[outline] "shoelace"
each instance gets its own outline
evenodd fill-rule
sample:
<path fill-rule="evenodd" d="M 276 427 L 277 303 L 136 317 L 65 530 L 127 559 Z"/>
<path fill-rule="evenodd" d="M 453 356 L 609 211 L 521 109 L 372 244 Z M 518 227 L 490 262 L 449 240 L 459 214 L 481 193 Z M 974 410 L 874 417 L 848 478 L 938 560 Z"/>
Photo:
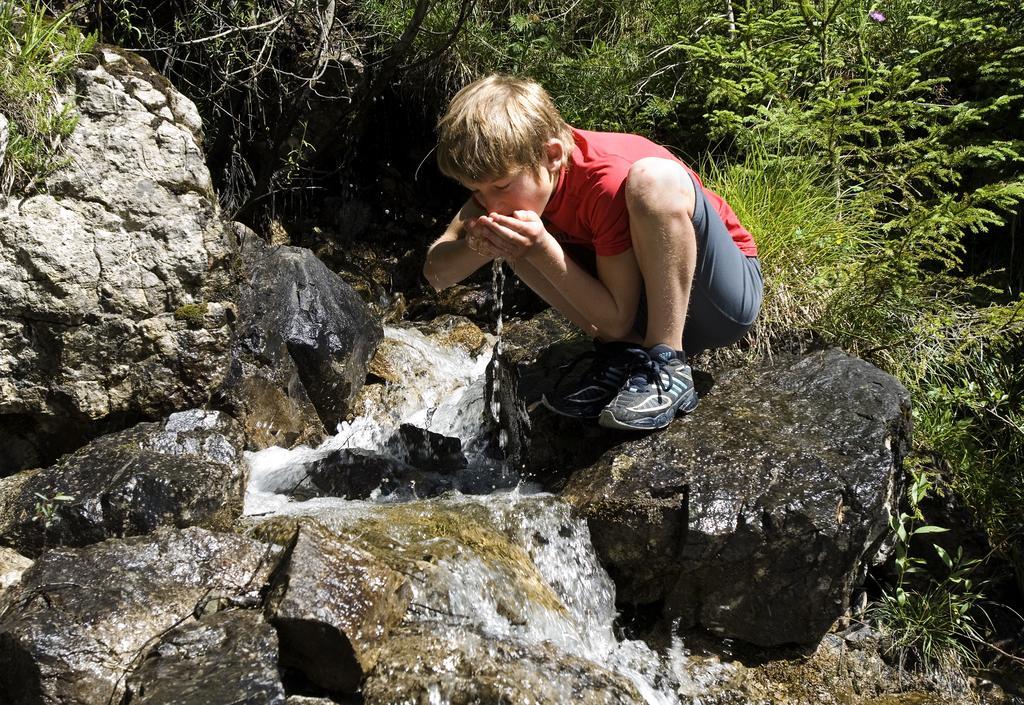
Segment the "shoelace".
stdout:
<path fill-rule="evenodd" d="M 652 357 L 645 351 L 638 349 L 629 351 L 634 354 L 634 358 L 631 362 L 629 372 L 629 387 L 634 388 L 639 392 L 647 391 L 648 385 L 652 382 L 656 385 L 659 401 L 663 392 L 667 393 L 672 383 L 666 384 L 662 378 L 661 369 L 668 363 L 657 357 Z"/>
<path fill-rule="evenodd" d="M 638 348 L 629 348 L 617 349 L 603 345 L 591 350 L 584 351 L 560 367 L 562 371 L 555 385 L 556 389 L 561 388 L 564 381 L 579 367 L 580 363 L 589 359 L 593 361 L 591 369 L 586 372 L 581 379 L 593 380 L 598 383 L 607 381 L 602 377 L 609 366 L 606 362 L 615 356 L 628 354 L 635 356 L 639 353 L 647 354 Z M 633 363 L 632 359 L 626 365 L 626 377 L 630 376 Z"/>

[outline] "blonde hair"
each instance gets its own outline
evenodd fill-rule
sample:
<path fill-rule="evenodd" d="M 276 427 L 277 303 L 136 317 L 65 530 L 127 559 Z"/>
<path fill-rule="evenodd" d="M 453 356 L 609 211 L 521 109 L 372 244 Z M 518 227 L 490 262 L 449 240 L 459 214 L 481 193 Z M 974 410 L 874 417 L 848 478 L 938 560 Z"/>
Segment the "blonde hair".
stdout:
<path fill-rule="evenodd" d="M 478 182 L 501 178 L 524 168 L 536 169 L 544 163 L 546 142 L 554 137 L 563 142 L 567 158 L 574 146 L 571 129 L 559 113 L 547 91 L 535 81 L 505 75 L 495 74 L 470 83 L 457 93 L 437 125 L 438 133 L 437 162 L 440 169 L 446 176 L 464 182 Z"/>

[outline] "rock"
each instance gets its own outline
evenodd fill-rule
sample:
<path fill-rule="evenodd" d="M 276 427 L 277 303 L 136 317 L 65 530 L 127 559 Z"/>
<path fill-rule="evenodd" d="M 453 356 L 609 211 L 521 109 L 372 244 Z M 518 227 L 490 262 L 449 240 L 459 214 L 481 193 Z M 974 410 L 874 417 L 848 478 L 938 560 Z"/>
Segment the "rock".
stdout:
<path fill-rule="evenodd" d="M 792 643 L 816 643 L 845 609 L 851 592 L 874 557 L 888 528 L 888 511 L 897 499 L 901 461 L 908 448 L 910 431 L 909 394 L 896 380 L 867 363 L 833 350 L 755 370 L 739 370 L 720 380 L 695 413 L 674 421 L 666 431 L 638 438 L 622 435 L 620 445 L 605 453 L 597 463 L 574 474 L 563 494 L 588 521 L 597 551 L 616 583 L 620 603 L 660 605 L 665 620 L 677 620 L 681 628 L 703 627 L 717 634 L 764 646 Z"/>
<path fill-rule="evenodd" d="M 250 448 L 257 449 L 273 445 L 290 446 L 299 442 L 316 442 L 326 430 L 332 432 L 348 412 L 366 377 L 368 363 L 384 333 L 356 292 L 306 249 L 294 247 L 267 247 L 252 233 L 241 234 L 244 280 L 239 302 L 240 320 L 231 373 L 219 393 L 222 403 L 245 419 Z"/>
<path fill-rule="evenodd" d="M 389 452 L 418 468 L 440 472 L 453 472 L 467 467 L 468 461 L 462 450 L 462 442 L 458 437 L 445 436 L 407 423 L 400 425 L 398 432 L 388 443 Z"/>
<path fill-rule="evenodd" d="M 451 488 L 451 483 L 438 473 L 426 473 L 391 457 L 374 452 L 356 449 L 339 449 L 331 452 L 322 458 L 305 464 L 306 479 L 284 492 L 295 499 L 303 500 L 315 497 L 339 497 L 347 499 L 369 499 L 377 492 L 386 495 L 399 495 L 411 497 L 414 493 L 419 496 L 433 496 Z"/>
<path fill-rule="evenodd" d="M 414 612 L 423 616 L 452 615 L 462 620 L 486 620 L 494 630 L 503 622 L 510 630 L 517 625 L 532 625 L 542 632 L 542 625 L 558 624 L 563 635 L 570 630 L 569 608 L 559 594 L 574 596 L 573 586 L 560 585 L 557 576 L 548 581 L 538 567 L 537 553 L 542 553 L 549 562 L 553 560 L 546 551 L 558 548 L 536 537 L 537 511 L 556 524 L 549 531 L 573 538 L 576 534 L 568 516 L 569 507 L 556 498 L 531 498 L 501 507 L 461 500 L 456 496 L 374 507 L 353 523 L 351 519 L 334 527 L 352 542 L 401 574 L 410 576 L 415 592 Z M 554 511 L 544 512 L 546 506 L 553 506 Z"/>
<path fill-rule="evenodd" d="M 160 526 L 202 526 L 215 529 L 227 529 L 242 510 L 246 477 L 241 455 L 242 434 L 237 423 L 225 414 L 213 411 L 193 410 L 171 415 L 164 423 L 143 423 L 121 432 L 102 436 L 49 468 L 25 471 L 0 480 L 0 540 L 29 555 L 38 555 L 48 546 L 82 546 L 109 538 L 149 533 Z"/>
<path fill-rule="evenodd" d="M 492 323 L 493 296 L 489 288 L 479 284 L 456 284 L 439 292 L 425 291 L 422 297 L 411 302 L 408 313 L 411 319 L 431 319 L 439 316 L 450 315 L 461 317 L 482 324 Z"/>
<path fill-rule="evenodd" d="M 162 529 L 150 536 L 110 540 L 83 548 L 59 548 L 48 551 L 24 574 L 0 620 L 0 690 L 14 704 L 53 702 L 99 705 L 121 701 L 126 671 L 167 631 L 217 604 L 253 606 L 280 557 L 279 548 L 233 534 L 216 534 L 196 527 L 178 531 Z"/>
<path fill-rule="evenodd" d="M 585 356 L 594 350 L 590 339 L 554 309 L 549 309 L 528 320 L 512 320 L 504 330 L 499 358 L 500 380 L 499 391 L 501 427 L 508 430 L 513 449 L 512 454 L 520 465 L 525 465 L 527 473 L 552 491 L 559 490 L 573 470 L 592 464 L 606 451 L 622 441 L 623 437 L 598 426 L 554 414 L 541 404 L 541 396 L 568 387 L 587 370 L 589 359 Z M 489 382 L 494 372 L 489 370 Z"/>
<path fill-rule="evenodd" d="M 281 638 L 281 664 L 301 670 L 310 680 L 329 691 L 355 692 L 365 673 L 375 665 L 378 650 L 392 628 L 402 620 L 410 598 L 410 589 L 405 576 L 389 568 L 371 554 L 352 545 L 347 545 L 322 526 L 310 521 L 300 523 L 284 569 L 277 577 L 267 600 L 267 614 Z"/>
<path fill-rule="evenodd" d="M 65 146 L 69 165 L 47 178 L 36 195 L 0 200 L 0 355 L 0 445 L 9 450 L 0 457 L 0 475 L 49 463 L 97 435 L 204 403 L 227 369 L 233 316 L 232 235 L 221 219 L 200 144 L 200 122 L 194 105 L 175 90 L 138 56 L 104 46 L 76 73 L 76 94 L 67 96 L 81 116 Z"/>
<path fill-rule="evenodd" d="M 0 546 L 0 611 L 4 606 L 4 597 L 11 588 L 19 583 L 22 575 L 34 562 L 11 549 Z"/>
<path fill-rule="evenodd" d="M 229 610 L 187 621 L 164 636 L 158 645 L 151 649 L 129 680 L 128 705 L 204 705 L 210 703 L 258 703 L 262 705 L 284 705 L 285 693 L 278 671 L 278 639 L 275 630 L 265 622 L 259 612 L 247 610 Z"/>
<path fill-rule="evenodd" d="M 458 347 L 473 355 L 479 354 L 489 344 L 488 336 L 479 326 L 468 319 L 460 316 L 443 314 L 418 327 L 425 335 L 445 347 Z"/>
<path fill-rule="evenodd" d="M 385 705 L 402 702 L 444 702 L 453 705 L 468 705 L 480 703 L 533 703 L 537 705 L 560 705 L 564 703 L 597 704 L 639 704 L 645 701 L 630 681 L 587 660 L 560 653 L 549 645 L 529 645 L 483 635 L 465 628 L 439 623 L 405 626 L 387 640 L 376 666 L 368 676 L 363 688 L 364 704 Z"/>
<path fill-rule="evenodd" d="M 709 655 L 699 656 L 682 652 L 674 660 L 674 669 L 679 680 L 678 694 L 680 705 L 848 705 L 853 702 L 868 705 L 957 705 L 976 700 L 966 691 L 950 692 L 952 681 L 940 682 L 942 678 L 888 664 L 877 647 L 864 644 L 849 647 L 837 634 L 828 634 L 814 650 L 757 649 L 726 659 Z"/>

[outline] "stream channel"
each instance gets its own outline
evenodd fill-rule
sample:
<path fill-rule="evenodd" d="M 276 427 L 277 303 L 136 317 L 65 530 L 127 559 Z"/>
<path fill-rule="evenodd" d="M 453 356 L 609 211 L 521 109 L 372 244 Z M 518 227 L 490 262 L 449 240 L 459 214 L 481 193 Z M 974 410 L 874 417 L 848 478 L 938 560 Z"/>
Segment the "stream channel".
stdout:
<path fill-rule="evenodd" d="M 572 517 L 567 503 L 522 480 L 505 463 L 493 459 L 494 409 L 485 397 L 486 375 L 498 339 L 488 335 L 488 345 L 475 355 L 458 348 L 446 348 L 414 328 L 386 327 L 384 344 L 401 351 L 390 357 L 398 378 L 405 381 L 386 405 L 367 402 L 363 415 L 339 425 L 337 432 L 315 449 L 301 446 L 290 450 L 275 447 L 247 455 L 251 471 L 244 513 L 254 519 L 278 515 L 311 516 L 337 532 L 367 520 L 389 521 L 387 512 L 401 507 L 403 514 L 463 516 L 507 538 L 527 565 L 504 567 L 471 550 L 453 550 L 435 564 L 429 581 L 413 581 L 412 605 L 404 620 L 439 624 L 441 633 L 454 626 L 508 642 L 553 647 L 562 653 L 585 659 L 627 678 L 649 704 L 700 702 L 701 681 L 717 679 L 714 665 L 695 671 L 679 641 L 659 654 L 640 641 L 618 639 L 614 625 L 616 614 L 614 585 L 595 554 L 585 522 Z M 391 440 L 403 423 L 461 440 L 467 467 L 434 476 L 430 488 L 413 480 L 385 490 L 377 488 L 361 501 L 320 495 L 297 501 L 309 479 L 309 468 L 338 451 L 366 451 L 407 461 Z M 558 673 L 537 674 L 540 680 L 557 681 Z M 447 540 L 431 536 L 428 541 Z"/>

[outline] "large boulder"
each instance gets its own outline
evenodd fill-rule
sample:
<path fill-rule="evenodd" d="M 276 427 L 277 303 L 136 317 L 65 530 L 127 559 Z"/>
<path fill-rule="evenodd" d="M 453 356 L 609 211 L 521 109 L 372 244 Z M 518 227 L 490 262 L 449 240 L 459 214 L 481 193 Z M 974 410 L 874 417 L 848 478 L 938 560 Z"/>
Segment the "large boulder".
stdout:
<path fill-rule="evenodd" d="M 663 432 L 627 440 L 604 454 L 596 463 L 574 474 L 562 494 L 588 521 L 596 549 L 616 582 L 620 603 L 660 605 L 663 616 L 684 628 L 703 627 L 714 633 L 763 646 L 817 642 L 846 607 L 852 589 L 863 576 L 887 532 L 889 510 L 897 501 L 901 461 L 908 449 L 910 431 L 909 394 L 896 380 L 865 362 L 831 350 L 753 370 L 738 370 L 722 378 L 693 414 L 677 420 Z"/>
<path fill-rule="evenodd" d="M 69 164 L 45 180 L 37 193 L 0 200 L 0 415 L 0 475 L 48 463 L 96 435 L 203 403 L 227 370 L 233 317 L 231 264 L 234 236 L 221 220 L 201 146 L 201 124 L 195 107 L 136 55 L 103 46 L 78 70 L 76 94 L 66 98 L 81 118 L 65 145 Z"/>
<path fill-rule="evenodd" d="M 181 527 L 199 525 L 214 529 L 228 529 L 242 510 L 246 479 L 245 465 L 241 457 L 242 435 L 238 424 L 231 417 L 217 411 L 192 410 L 171 415 L 165 422 L 143 423 L 116 433 L 101 436 L 49 468 L 24 471 L 0 480 L 0 542 L 34 557 L 50 546 L 81 546 L 111 538 L 149 533 L 162 525 Z"/>
<path fill-rule="evenodd" d="M 219 606 L 255 606 L 280 557 L 280 549 L 245 537 L 191 528 L 180 531 L 162 529 L 150 536 L 110 540 L 83 548 L 59 548 L 48 551 L 23 575 L 0 619 L 0 691 L 12 705 L 58 702 L 70 705 L 104 705 L 121 701 L 127 672 L 167 631 Z"/>
<path fill-rule="evenodd" d="M 290 446 L 303 442 L 313 444 L 328 432 L 333 433 L 352 408 L 353 401 L 365 382 L 368 363 L 383 336 L 382 326 L 356 292 L 307 249 L 287 246 L 269 247 L 253 234 L 238 226 L 240 234 L 243 283 L 239 296 L 239 321 L 231 371 L 219 393 L 220 402 L 244 419 L 250 448 L 259 449 L 273 445 Z"/>
<path fill-rule="evenodd" d="M 154 648 L 150 650 L 129 680 L 127 705 L 206 705 L 212 703 L 248 703 L 263 705 L 285 705 L 285 692 L 278 669 L 278 637 L 274 629 L 264 620 L 259 612 L 251 610 L 228 610 L 190 620 L 166 634 Z"/>

